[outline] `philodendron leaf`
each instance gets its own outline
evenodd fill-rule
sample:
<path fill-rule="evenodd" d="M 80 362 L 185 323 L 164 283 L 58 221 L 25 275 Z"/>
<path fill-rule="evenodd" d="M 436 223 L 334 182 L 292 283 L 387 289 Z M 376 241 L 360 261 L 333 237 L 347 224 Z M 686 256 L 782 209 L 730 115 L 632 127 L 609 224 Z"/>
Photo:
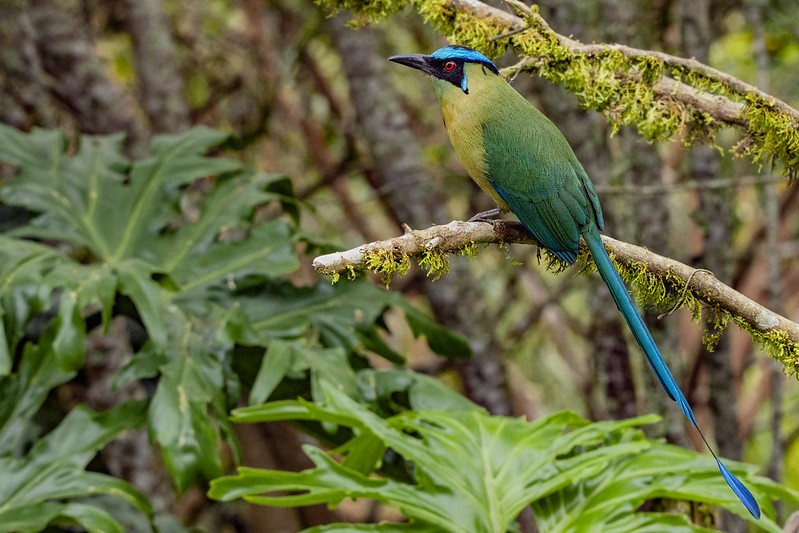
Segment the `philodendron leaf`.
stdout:
<path fill-rule="evenodd" d="M 274 280 L 297 269 L 295 227 L 284 219 L 265 221 L 261 210 L 267 204 L 280 205 L 296 225 L 298 216 L 289 179 L 257 173 L 239 161 L 206 154 L 226 140 L 229 134 L 200 126 L 177 135 L 157 136 L 147 157 L 132 161 L 123 155 L 122 136 L 84 136 L 70 143 L 62 132 L 36 130 L 27 135 L 0 124 L 0 159 L 14 167 L 14 175 L 0 186 L 0 202 L 30 210 L 33 220 L 0 237 L 0 393 L 0 454 L 28 445 L 32 416 L 52 387 L 70 378 L 85 364 L 87 324 L 95 325 L 98 311 L 105 326 L 115 312 L 145 326 L 141 336 L 147 347 L 121 373 L 117 381 L 155 377 L 158 385 L 149 407 L 150 434 L 163 451 L 165 463 L 179 487 L 221 474 L 220 448 L 229 432 L 226 410 L 238 401 L 238 381 L 228 367 L 229 341 L 216 338 L 239 307 L 232 295 L 238 284 L 252 278 Z M 59 242 L 58 248 L 24 240 L 28 238 Z M 345 361 L 339 350 L 331 358 L 336 364 Z M 19 347 L 29 340 L 39 344 Z"/>
<path fill-rule="evenodd" d="M 115 519 L 112 515 L 96 506 L 74 502 L 65 504 L 59 514 L 60 522 L 73 523 L 82 527 L 89 533 L 124 533 L 125 529 L 121 523 Z"/>
<path fill-rule="evenodd" d="M 5 314 L 1 306 L 0 308 L 0 379 L 6 376 L 10 373 L 12 365 L 11 351 L 5 330 L 4 315 Z"/>
<path fill-rule="evenodd" d="M 250 394 L 249 399 L 251 405 L 258 405 L 266 401 L 277 386 L 291 370 L 297 356 L 296 352 L 302 348 L 301 342 L 297 341 L 292 342 L 276 339 L 269 345 L 253 384 Z"/>
<path fill-rule="evenodd" d="M 235 287 L 237 280 L 249 275 L 257 275 L 272 279 L 292 272 L 300 266 L 294 250 L 294 241 L 291 228 L 283 221 L 277 220 L 253 228 L 244 239 L 228 242 L 215 242 L 210 245 L 193 250 L 179 263 L 175 264 L 172 274 L 182 293 L 180 300 L 188 300 L 195 298 L 208 300 L 208 295 L 203 290 L 212 285 L 224 283 L 228 287 Z"/>
<path fill-rule="evenodd" d="M 323 344 L 329 347 L 340 347 L 350 352 L 374 348 L 374 352 L 397 364 L 402 361 L 396 352 L 380 345 L 374 336 L 375 328 L 383 327 L 381 320 L 384 312 L 391 306 L 397 306 L 404 310 L 415 336 L 426 335 L 431 348 L 442 355 L 458 357 L 470 355 L 468 344 L 463 337 L 434 324 L 433 320 L 411 306 L 397 294 L 388 292 L 365 281 L 342 283 L 334 285 L 323 283 L 309 287 L 297 287 L 287 282 L 277 282 L 262 285 L 258 290 L 237 295 L 237 301 L 241 307 L 241 317 L 229 325 L 231 338 L 237 343 L 247 345 L 267 345 L 273 338 L 300 337 L 311 328 L 318 334 Z"/>
<path fill-rule="evenodd" d="M 442 326 L 434 320 L 422 313 L 417 309 L 406 301 L 401 304 L 409 324 L 415 336 L 425 336 L 430 347 L 435 352 L 448 357 L 455 357 L 460 358 L 472 356 L 472 350 L 466 339 L 462 336 Z"/>
<path fill-rule="evenodd" d="M 182 313 L 177 312 L 167 320 L 170 343 L 164 348 L 165 356 L 160 371 L 161 376 L 155 393 L 150 402 L 148 417 L 152 439 L 160 445 L 166 466 L 179 489 L 184 491 L 191 483 L 221 475 L 222 467 L 218 449 L 224 434 L 232 434 L 226 418 L 227 408 L 226 371 L 224 356 L 224 347 L 217 344 L 213 325 L 185 317 Z"/>
<path fill-rule="evenodd" d="M 382 522 L 377 524 L 357 524 L 343 523 L 318 526 L 306 529 L 303 533 L 327 533 L 334 532 L 339 533 L 358 532 L 363 531 L 367 532 L 388 533 L 442 533 L 440 529 L 432 526 L 425 526 L 417 524 L 407 523 L 402 524 L 398 523 Z"/>
<path fill-rule="evenodd" d="M 588 527 L 597 527 L 603 531 L 616 532 L 642 531 L 662 526 L 662 513 L 635 513 L 646 501 L 665 498 L 669 500 L 697 502 L 722 506 L 753 522 L 762 530 L 776 533 L 782 530 L 767 515 L 755 520 L 720 480 L 712 457 L 660 442 L 654 442 L 644 453 L 616 458 L 610 466 L 578 486 L 568 486 L 534 503 L 533 507 L 539 525 L 544 531 L 565 532 L 583 530 Z M 755 467 L 736 463 L 735 468 L 748 474 L 764 508 L 773 516 L 773 507 L 768 497 L 770 483 L 766 479 L 754 476 Z M 697 526 L 685 523 L 678 527 L 674 522 L 668 531 L 688 531 Z M 799 492 L 781 494 L 783 501 L 799 501 Z"/>
<path fill-rule="evenodd" d="M 380 413 L 395 414 L 409 409 L 420 410 L 432 409 L 459 410 L 479 409 L 481 408 L 436 378 L 408 370 L 400 369 L 383 370 L 365 369 L 358 372 L 357 378 L 360 397 L 363 401 L 372 405 L 374 410 Z"/>
<path fill-rule="evenodd" d="M 32 418 L 46 399 L 52 388 L 69 380 L 75 375 L 75 371 L 69 371 L 60 366 L 49 350 L 39 345 L 26 344 L 15 372 L 0 379 L 0 457 L 13 456 L 28 445 L 28 440 L 31 436 L 29 427 Z"/>
<path fill-rule="evenodd" d="M 40 440 L 22 457 L 15 457 L 10 450 L 0 456 L 0 527 L 1 531 L 38 531 L 52 521 L 77 524 L 89 531 L 123 531 L 123 526 L 107 512 L 87 504 L 71 500 L 99 494 L 107 494 L 123 499 L 151 519 L 152 511 L 146 498 L 121 479 L 85 470 L 86 466 L 99 450 L 123 431 L 141 424 L 144 418 L 144 404 L 140 402 L 127 402 L 102 413 L 93 413 L 82 407 L 74 408 L 56 429 Z"/>
<path fill-rule="evenodd" d="M 658 420 L 652 416 L 620 421 L 590 423 L 573 413 L 563 412 L 533 422 L 489 415 L 480 410 L 454 411 L 411 411 L 384 420 L 334 387 L 323 384 L 327 402 L 323 405 L 302 401 L 286 401 L 235 410 L 234 421 L 311 420 L 352 428 L 352 443 L 339 447 L 337 453 L 390 449 L 412 464 L 415 483 L 407 483 L 363 471 L 369 463 L 361 461 L 338 463 L 331 454 L 310 445 L 303 448 L 316 467 L 299 473 L 240 468 L 238 475 L 212 480 L 209 496 L 223 500 L 239 498 L 264 505 L 297 506 L 325 503 L 335 506 L 347 498 L 368 498 L 398 507 L 416 529 L 470 533 L 491 533 L 508 530 L 523 508 L 532 504 L 541 516 L 538 525 L 541 532 L 592 529 L 599 531 L 703 531 L 680 514 L 637 512 L 643 498 L 675 498 L 720 505 L 744 517 L 747 513 L 730 498 L 711 458 L 648 439 L 635 427 Z M 773 484 L 739 467 L 735 469 L 764 501 Z M 777 525 L 766 515 L 759 524 L 773 530 Z M 363 525 L 364 530 L 383 531 L 377 526 Z M 790 499 L 799 502 L 796 493 Z"/>
<path fill-rule="evenodd" d="M 40 313 L 50 312 L 54 315 L 51 326 L 53 337 L 50 344 L 54 356 L 62 367 L 68 370 L 74 370 L 83 366 L 85 354 L 85 320 L 82 311 L 91 304 L 98 304 L 105 322 L 109 319 L 116 287 L 116 278 L 105 269 L 97 265 L 83 265 L 72 261 L 67 256 L 40 244 L 0 236 L 0 305 L 2 309 L 6 347 L 10 353 L 16 350 L 17 343 L 25 336 L 30 320 Z"/>
<path fill-rule="evenodd" d="M 255 209 L 268 202 L 287 204 L 291 190 L 283 185 L 284 178 L 256 173 L 238 161 L 204 155 L 212 148 L 222 143 L 229 134 L 207 128 L 197 127 L 177 135 L 164 135 L 154 139 L 149 157 L 131 163 L 121 153 L 121 136 L 82 136 L 76 153 L 70 153 L 62 133 L 37 130 L 28 136 L 0 124 L 0 159 L 17 166 L 17 175 L 0 189 L 0 198 L 7 204 L 23 207 L 38 214 L 31 223 L 15 231 L 14 235 L 60 241 L 89 251 L 93 262 L 113 271 L 126 261 L 146 262 L 150 272 L 173 277 L 180 285 L 193 290 L 254 272 L 270 271 L 274 277 L 297 268 L 291 233 L 286 222 L 276 221 L 260 226 L 253 224 Z M 180 190 L 201 178 L 213 178 L 195 217 L 180 212 Z M 241 229 L 244 237 L 225 239 L 223 233 Z M 121 269 L 120 275 L 130 274 L 130 269 Z"/>

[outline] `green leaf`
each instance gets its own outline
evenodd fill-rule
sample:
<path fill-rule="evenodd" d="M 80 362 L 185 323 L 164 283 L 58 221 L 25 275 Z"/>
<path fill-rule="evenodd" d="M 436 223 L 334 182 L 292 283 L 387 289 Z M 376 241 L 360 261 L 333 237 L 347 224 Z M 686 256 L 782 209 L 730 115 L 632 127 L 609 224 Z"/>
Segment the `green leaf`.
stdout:
<path fill-rule="evenodd" d="M 221 474 L 222 468 L 217 446 L 221 439 L 219 426 L 226 428 L 225 368 L 223 350 L 216 345 L 213 332 L 199 323 L 180 321 L 175 317 L 170 327 L 174 331 L 169 337 L 172 343 L 165 348 L 168 358 L 160 370 L 161 376 L 155 393 L 150 403 L 148 418 L 152 438 L 160 445 L 166 466 L 179 489 L 184 490 L 191 484 L 202 479 L 210 479 Z"/>
<path fill-rule="evenodd" d="M 765 515 L 759 521 L 753 518 L 720 478 L 714 458 L 657 441 L 643 453 L 616 459 L 613 464 L 577 487 L 566 487 L 533 504 L 539 524 L 547 531 L 571 531 L 597 525 L 604 531 L 639 531 L 653 520 L 649 514 L 634 512 L 647 501 L 660 498 L 720 505 L 757 525 L 760 529 L 777 533 L 781 530 L 768 515 L 773 515 L 773 506 L 763 491 L 765 478 L 754 477 L 754 467 L 728 462 L 737 473 L 742 472 L 749 476 L 747 483 L 763 506 Z M 799 493 L 783 494 L 784 501 L 799 501 Z M 686 521 L 679 530 L 694 530 L 695 526 Z"/>
<path fill-rule="evenodd" d="M 272 183 L 282 179 L 272 175 L 256 174 L 248 169 L 238 173 L 231 173 L 217 179 L 211 191 L 204 197 L 199 218 L 189 223 L 182 224 L 177 230 L 163 233 L 148 249 L 142 251 L 142 257 L 161 267 L 164 272 L 171 273 L 182 284 L 190 282 L 196 283 L 196 278 L 209 278 L 224 279 L 232 270 L 226 266 L 221 274 L 213 275 L 206 270 L 218 268 L 217 261 L 205 258 L 209 252 L 226 263 L 244 253 L 236 251 L 236 246 L 245 246 L 252 242 L 267 246 L 270 252 L 262 254 L 276 265 L 261 265 L 261 272 L 273 271 L 273 276 L 283 273 L 278 270 L 285 268 L 296 269 L 298 265 L 293 250 L 293 242 L 285 223 L 274 221 L 265 225 L 268 229 L 257 227 L 247 233 L 244 239 L 224 239 L 224 235 L 232 230 L 250 227 L 256 207 L 280 198 L 268 191 Z M 281 261 L 290 262 L 288 267 L 281 265 L 277 258 L 279 253 Z M 221 253 L 216 249 L 226 249 Z M 198 261 L 202 263 L 201 267 L 197 265 Z"/>
<path fill-rule="evenodd" d="M 275 388 L 287 375 L 298 376 L 310 375 L 312 397 L 319 398 L 321 393 L 320 386 L 321 379 L 335 383 L 343 391 L 352 397 L 358 397 L 355 372 L 349 362 L 347 352 L 340 348 L 321 348 L 302 341 L 288 341 L 277 339 L 270 343 L 252 388 L 250 404 L 261 404 Z"/>
<path fill-rule="evenodd" d="M 381 336 L 378 328 L 373 324 L 361 324 L 356 326 L 356 331 L 361 342 L 364 348 L 382 357 L 388 361 L 398 365 L 404 365 L 406 362 L 406 358 L 387 344 Z"/>
<path fill-rule="evenodd" d="M 167 318 L 168 298 L 166 293 L 158 284 L 154 283 L 152 278 L 153 272 L 151 266 L 141 260 L 132 259 L 121 262 L 116 268 L 119 281 L 119 292 L 131 298 L 142 320 L 153 343 L 159 346 L 165 346 L 169 340 L 166 327 Z"/>
<path fill-rule="evenodd" d="M 0 512 L 0 532 L 11 532 L 15 533 L 26 532 L 38 532 L 44 530 L 49 525 L 77 525 L 89 532 L 103 533 L 124 532 L 124 527 L 112 515 L 97 506 L 75 502 L 65 503 L 42 502 L 30 504 L 20 505 Z"/>
<path fill-rule="evenodd" d="M 0 532 L 17 533 L 33 533 L 43 531 L 49 523 L 59 515 L 65 505 L 52 502 L 46 502 L 26 505 L 20 505 L 4 510 L 0 510 Z"/>
<path fill-rule="evenodd" d="M 278 220 L 254 228 L 246 239 L 230 242 L 218 242 L 212 247 L 195 251 L 174 267 L 173 275 L 182 290 L 187 293 L 223 282 L 234 285 L 237 278 L 255 274 L 272 278 L 292 272 L 298 268 L 299 264 L 294 251 L 294 241 L 289 227 L 285 222 Z"/>
<path fill-rule="evenodd" d="M 261 364 L 250 393 L 249 401 L 251 405 L 261 404 L 265 401 L 290 370 L 295 359 L 295 352 L 298 348 L 297 343 L 278 340 L 271 342 Z"/>
<path fill-rule="evenodd" d="M 112 391 L 117 389 L 128 383 L 135 381 L 158 376 L 161 368 L 169 362 L 169 358 L 151 344 L 147 344 L 140 352 L 136 353 L 124 367 L 118 371 L 114 377 L 112 384 Z"/>
<path fill-rule="evenodd" d="M 398 295 L 381 289 L 366 281 L 359 281 L 333 285 L 322 283 L 309 287 L 297 287 L 286 282 L 276 282 L 262 285 L 257 291 L 243 292 L 236 298 L 242 308 L 240 317 L 229 324 L 229 332 L 233 341 L 246 345 L 263 345 L 275 338 L 299 337 L 312 327 L 326 346 L 343 348 L 348 351 L 369 349 L 395 363 L 403 362 L 403 358 L 384 344 L 374 332 L 376 327 L 382 327 L 381 319 L 386 309 L 391 306 L 400 306 L 405 312 L 415 335 L 426 335 L 432 349 L 443 355 L 460 357 L 471 355 L 468 344 L 463 337 L 436 324 L 428 317 L 414 308 Z"/>
<path fill-rule="evenodd" d="M 354 329 L 357 324 L 372 324 L 394 300 L 391 294 L 380 290 L 368 283 L 362 282 L 335 285 L 321 284 L 310 287 L 298 287 L 285 282 L 275 282 L 252 294 L 242 294 L 239 298 L 244 315 L 252 326 L 239 332 L 233 339 L 243 344 L 260 344 L 274 338 L 299 336 L 312 326 L 317 330 L 328 346 L 338 346 L 350 350 L 360 344 Z"/>
<path fill-rule="evenodd" d="M 351 532 L 356 531 L 362 531 L 384 533 L 441 533 L 441 530 L 435 527 L 409 523 L 403 524 L 381 522 L 377 524 L 331 524 L 313 527 L 304 530 L 305 533 Z"/>
<path fill-rule="evenodd" d="M 120 153 L 122 135 L 89 137 L 81 137 L 79 149 L 74 156 L 67 156 L 67 145 L 61 132 L 35 131 L 26 139 L 4 127 L 0 132 L 0 140 L 14 138 L 15 144 L 0 151 L 0 158 L 18 166 L 18 177 L 0 190 L 0 199 L 10 205 L 15 205 L 40 213 L 29 226 L 17 230 L 15 234 L 52 238 L 87 248 L 100 257 L 107 257 L 110 247 L 109 232 L 128 221 L 120 211 L 126 208 L 120 203 L 103 204 L 103 192 L 125 190 L 123 172 L 128 163 Z"/>
<path fill-rule="evenodd" d="M 141 424 L 144 419 L 144 404 L 140 402 L 127 402 L 102 413 L 94 413 L 82 407 L 74 408 L 54 430 L 36 443 L 24 457 L 15 459 L 10 450 L 0 455 L 0 513 L 0 523 L 7 525 L 11 522 L 17 530 L 37 530 L 59 516 L 84 526 L 91 531 L 109 530 L 114 532 L 116 520 L 105 512 L 69 500 L 96 494 L 108 494 L 123 499 L 148 517 L 152 517 L 152 511 L 146 498 L 122 480 L 102 474 L 85 471 L 85 467 L 98 451 L 124 430 Z"/>
<path fill-rule="evenodd" d="M 76 373 L 61 367 L 46 348 L 38 345 L 26 344 L 16 372 L 0 379 L 0 457 L 14 455 L 26 445 L 31 436 L 29 427 L 31 419 L 44 402 L 52 388 L 71 379 Z"/>
<path fill-rule="evenodd" d="M 114 518 L 110 514 L 95 506 L 91 505 L 73 502 L 64 505 L 59 516 L 66 518 L 85 529 L 90 533 L 124 533 L 124 527 Z"/>
<path fill-rule="evenodd" d="M 83 366 L 85 355 L 85 324 L 81 312 L 81 308 L 77 305 L 78 296 L 76 292 L 67 290 L 61 296 L 58 310 L 55 321 L 56 335 L 52 343 L 53 354 L 64 369 L 71 370 L 77 370 Z"/>
<path fill-rule="evenodd" d="M 54 249 L 37 243 L 24 241 L 0 235 L 0 295 L 8 294 L 12 287 L 26 285 L 30 283 L 40 283 L 42 277 L 56 265 L 66 260 L 65 256 Z"/>
<path fill-rule="evenodd" d="M 453 357 L 462 358 L 471 357 L 472 351 L 468 341 L 462 336 L 442 326 L 426 315 L 422 313 L 408 303 L 403 301 L 402 309 L 404 310 L 407 320 L 415 336 L 419 336 L 424 335 L 431 349 L 437 353 L 449 357 Z"/>
<path fill-rule="evenodd" d="M 33 211 L 36 217 L 27 225 L 0 237 L 0 324 L 3 328 L 0 351 L 0 376 L 11 372 L 18 342 L 27 338 L 29 324 L 36 320 L 38 348 L 26 347 L 22 358 L 41 360 L 49 357 L 69 372 L 84 366 L 87 315 L 100 311 L 105 326 L 116 311 L 144 324 L 148 340 L 145 349 L 116 377 L 116 383 L 161 375 L 150 408 L 150 430 L 179 486 L 220 474 L 219 446 L 230 433 L 226 416 L 228 406 L 238 400 L 238 383 L 224 355 L 231 342 L 215 338 L 237 304 L 231 297 L 232 289 L 253 279 L 273 279 L 297 269 L 294 229 L 284 220 L 256 224 L 258 209 L 269 202 L 280 203 L 296 221 L 297 211 L 287 178 L 256 173 L 238 161 L 204 155 L 226 139 L 229 134 L 201 127 L 179 134 L 155 138 L 148 157 L 130 162 L 122 153 L 122 136 L 82 136 L 77 143 L 67 143 L 63 133 L 36 130 L 27 135 L 0 125 L 0 159 L 15 166 L 15 176 L 0 187 L 0 201 Z M 29 420 L 51 387 L 73 375 L 54 372 L 53 378 L 31 383 L 13 373 L 0 386 L 7 395 L 0 399 L 0 436 L 7 435 L 0 449 L 16 450 L 29 436 Z M 184 193 L 188 185 L 202 179 L 207 188 L 193 205 Z M 63 253 L 20 237 L 59 241 Z M 165 414 L 164 423 L 154 413 Z"/>
<path fill-rule="evenodd" d="M 506 531 L 524 507 L 533 504 L 540 531 L 703 531 L 681 515 L 638 511 L 645 499 L 668 497 L 720 505 L 744 517 L 748 514 L 731 494 L 710 457 L 646 439 L 637 426 L 658 420 L 651 416 L 628 420 L 591 423 L 570 412 L 559 413 L 534 422 L 488 415 L 477 409 L 462 411 L 410 411 L 384 420 L 327 383 L 322 385 L 327 402 L 323 406 L 305 401 L 286 401 L 235 410 L 234 419 L 240 422 L 279 420 L 312 420 L 352 428 L 352 440 L 335 451 L 347 455 L 342 465 L 332 455 L 310 445 L 303 448 L 316 467 L 299 473 L 240 468 L 238 474 L 212 481 L 209 496 L 225 501 L 238 498 L 262 505 L 297 506 L 324 503 L 335 506 L 347 498 L 367 498 L 397 506 L 415 528 L 476 533 Z M 413 483 L 405 483 L 366 471 L 381 447 L 390 448 L 412 465 Z M 772 485 L 737 466 L 736 470 L 762 499 Z M 762 516 L 760 524 L 772 531 L 776 526 L 770 516 Z M 370 455 L 369 461 L 348 455 L 361 453 Z M 789 499 L 799 503 L 796 493 Z"/>
<path fill-rule="evenodd" d="M 10 373 L 12 364 L 11 354 L 8 341 L 6 334 L 6 329 L 3 317 L 5 314 L 2 307 L 0 307 L 0 379 L 6 376 Z"/>
<path fill-rule="evenodd" d="M 181 134 L 158 136 L 152 143 L 151 152 L 153 157 L 135 163 L 130 172 L 129 186 L 112 191 L 104 190 L 116 209 L 112 216 L 125 221 L 125 225 L 114 224 L 107 240 L 113 243 L 110 261 L 115 262 L 127 257 L 139 257 L 159 228 L 153 228 L 151 222 L 163 208 L 162 196 L 169 193 L 169 189 L 192 182 L 201 177 L 220 174 L 241 169 L 241 162 L 219 158 L 211 158 L 203 155 L 211 148 L 218 145 L 227 137 L 226 133 L 199 126 Z"/>
<path fill-rule="evenodd" d="M 412 371 L 399 369 L 385 370 L 364 369 L 359 372 L 357 377 L 360 397 L 374 405 L 376 410 L 390 414 L 395 414 L 408 409 L 421 410 L 432 409 L 459 410 L 480 409 L 477 405 L 445 384 L 441 380 Z"/>

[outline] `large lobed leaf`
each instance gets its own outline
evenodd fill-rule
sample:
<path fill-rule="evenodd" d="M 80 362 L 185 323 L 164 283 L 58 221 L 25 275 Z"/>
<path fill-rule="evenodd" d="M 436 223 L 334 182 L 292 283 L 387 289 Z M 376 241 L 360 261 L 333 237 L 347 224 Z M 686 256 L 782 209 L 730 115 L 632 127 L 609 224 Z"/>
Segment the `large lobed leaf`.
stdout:
<path fill-rule="evenodd" d="M 160 445 L 165 464 L 178 488 L 182 491 L 198 480 L 211 479 L 222 474 L 221 459 L 219 453 L 219 444 L 232 435 L 227 418 L 228 404 L 237 400 L 238 394 L 227 387 L 230 370 L 224 354 L 224 347 L 217 342 L 212 328 L 204 327 L 198 322 L 169 317 L 167 322 L 175 330 L 167 337 L 174 342 L 166 349 L 167 357 L 158 358 L 158 371 L 161 377 L 149 407 L 148 418 L 152 439 Z M 229 439 L 230 444 L 235 448 L 235 443 Z"/>
<path fill-rule="evenodd" d="M 206 155 L 228 136 L 205 127 L 155 139 L 148 157 L 133 162 L 121 153 L 121 136 L 83 136 L 75 146 L 61 132 L 36 130 L 27 135 L 0 124 L 0 159 L 16 167 L 16 176 L 0 187 L 0 201 L 32 211 L 32 222 L 0 236 L 0 392 L 0 435 L 9 436 L 0 449 L 20 448 L 31 435 L 24 430 L 50 388 L 73 377 L 84 364 L 88 324 L 107 323 L 114 314 L 125 314 L 146 328 L 146 344 L 116 378 L 117 385 L 133 379 L 158 378 L 147 412 L 151 437 L 160 446 L 167 467 L 180 488 L 221 473 L 218 450 L 226 441 L 235 449 L 225 413 L 239 399 L 238 376 L 233 374 L 234 344 L 260 348 L 260 370 L 254 369 L 253 399 L 266 400 L 282 382 L 310 385 L 314 396 L 319 396 L 321 376 L 336 380 L 353 397 L 390 406 L 396 401 L 380 395 L 414 394 L 412 402 L 433 401 L 441 391 L 425 383 L 370 382 L 359 372 L 368 366 L 363 356 L 369 351 L 401 365 L 404 358 L 382 340 L 383 316 L 389 307 L 402 307 L 414 334 L 426 336 L 431 347 L 442 355 L 465 356 L 471 353 L 465 339 L 442 328 L 398 297 L 364 282 L 299 288 L 282 277 L 298 269 L 296 251 L 298 214 L 289 179 L 255 172 L 237 161 Z M 266 203 L 279 204 L 285 217 L 258 223 L 256 213 Z M 200 184 L 201 198 L 184 206 L 189 184 Z M 31 335 L 35 321 L 44 326 Z M 37 241 L 60 243 L 57 249 Z M 452 403 L 452 395 L 443 395 L 441 400 Z"/>
<path fill-rule="evenodd" d="M 122 523 L 100 508 L 75 500 L 99 494 L 106 494 L 121 498 L 151 519 L 152 510 L 146 498 L 122 480 L 103 474 L 85 471 L 87 464 L 101 448 L 123 431 L 141 424 L 144 418 L 144 405 L 139 402 L 129 402 L 103 413 L 96 414 L 80 407 L 72 410 L 56 429 L 38 441 L 28 453 L 18 459 L 9 453 L 0 454 L 0 525 L 0 531 L 41 531 L 51 522 L 76 523 L 90 531 L 124 531 Z"/>
<path fill-rule="evenodd" d="M 353 439 L 338 451 L 348 455 L 343 464 L 336 461 L 331 454 L 309 445 L 303 448 L 316 467 L 299 473 L 240 468 L 238 474 L 212 481 L 209 496 L 223 500 L 239 498 L 263 505 L 296 506 L 324 503 L 335 506 L 347 498 L 367 498 L 397 506 L 417 530 L 488 533 L 508 530 L 523 507 L 533 504 L 540 531 L 703 531 L 682 515 L 637 510 L 648 498 L 668 498 L 718 504 L 746 518 L 749 514 L 730 498 L 711 458 L 648 439 L 635 427 L 656 420 L 653 416 L 622 421 L 590 423 L 573 413 L 559 413 L 534 422 L 490 416 L 480 410 L 452 411 L 410 411 L 385 420 L 350 399 L 337 388 L 325 383 L 326 404 L 322 405 L 301 401 L 285 401 L 235 410 L 234 421 L 310 420 L 352 429 Z M 392 449 L 412 465 L 413 484 L 364 471 L 362 460 L 351 466 L 350 457 L 366 453 L 371 449 Z M 763 502 L 773 489 L 773 484 L 741 468 L 737 468 Z M 779 531 L 768 508 L 758 524 L 767 530 Z M 402 530 L 401 525 L 361 525 L 358 530 L 381 531 Z M 781 496 L 799 502 L 799 494 L 783 492 Z"/>
<path fill-rule="evenodd" d="M 27 135 L 0 124 L 0 158 L 16 167 L 16 177 L 0 189 L 0 201 L 35 212 L 31 223 L 0 237 L 0 372 L 0 389 L 7 393 L 0 401 L 0 431 L 10 437 L 2 444 L 7 450 L 19 446 L 28 435 L 23 429 L 51 387 L 66 380 L 84 365 L 88 310 L 98 311 L 105 324 L 125 298 L 134 305 L 128 313 L 145 325 L 149 342 L 120 379 L 161 376 L 150 406 L 151 435 L 161 446 L 166 463 L 181 489 L 200 477 L 213 477 L 220 474 L 218 447 L 225 433 L 227 405 L 238 398 L 237 390 L 231 391 L 228 363 L 214 333 L 224 329 L 223 316 L 209 317 L 209 292 L 256 273 L 270 279 L 297 269 L 293 234 L 287 221 L 278 220 L 255 226 L 253 220 L 257 207 L 271 201 L 284 202 L 287 189 L 284 178 L 254 173 L 235 161 L 204 155 L 208 150 L 222 142 L 228 134 L 204 128 L 155 139 L 149 158 L 130 163 L 121 153 L 121 136 L 82 137 L 74 154 L 61 132 L 37 130 Z M 188 184 L 207 176 L 210 184 L 196 219 L 185 216 L 179 203 L 180 191 Z M 29 332 L 34 319 L 46 325 L 32 337 L 39 345 L 18 346 L 30 340 Z M 20 237 L 60 241 L 65 252 Z M 9 376 L 16 352 L 23 353 L 19 371 Z M 225 238 L 225 231 L 234 233 L 236 238 Z"/>

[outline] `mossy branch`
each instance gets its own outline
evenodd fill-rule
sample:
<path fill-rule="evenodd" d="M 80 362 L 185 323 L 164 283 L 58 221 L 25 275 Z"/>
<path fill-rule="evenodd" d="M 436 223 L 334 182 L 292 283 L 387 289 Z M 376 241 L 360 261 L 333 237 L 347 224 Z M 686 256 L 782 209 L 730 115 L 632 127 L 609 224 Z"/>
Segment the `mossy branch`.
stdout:
<path fill-rule="evenodd" d="M 517 11 L 512 14 L 485 4 L 478 0 L 316 0 L 325 7 L 351 9 L 363 24 L 412 5 L 424 19 L 452 41 L 479 49 L 490 56 L 497 56 L 509 48 L 516 50 L 523 60 L 502 71 L 508 78 L 523 70 L 542 76 L 576 94 L 582 106 L 603 113 L 615 129 L 622 125 L 635 125 L 642 136 L 653 141 L 680 137 L 687 146 L 697 141 L 713 144 L 717 131 L 725 125 L 742 130 L 743 138 L 732 150 L 735 155 L 750 157 L 757 165 L 781 161 L 784 174 L 792 178 L 799 174 L 799 111 L 782 101 L 734 77 L 695 60 L 614 44 L 585 44 L 553 31 L 534 6 L 529 6 L 518 0 L 504 0 Z"/>
<path fill-rule="evenodd" d="M 782 364 L 786 375 L 799 375 L 799 324 L 773 312 L 721 282 L 710 273 L 696 269 L 672 259 L 658 255 L 644 248 L 603 236 L 604 244 L 616 263 L 623 278 L 632 285 L 644 305 L 662 307 L 689 307 L 695 319 L 699 317 L 703 305 L 713 313 L 715 325 L 722 327 L 732 321 L 749 334 Z M 498 221 L 494 223 L 456 221 L 445 225 L 418 230 L 407 228 L 404 235 L 392 239 L 365 244 L 351 250 L 320 256 L 313 260 L 313 268 L 337 282 L 342 274 L 353 277 L 360 272 L 371 271 L 382 275 L 385 283 L 389 283 L 394 274 L 402 275 L 408 271 L 413 258 L 436 279 L 447 272 L 448 255 L 454 253 L 474 255 L 479 244 L 537 243 L 518 222 Z M 584 249 L 578 260 L 584 267 L 590 264 L 590 257 Z M 709 343 L 718 335 L 718 331 L 710 331 L 706 336 Z"/>

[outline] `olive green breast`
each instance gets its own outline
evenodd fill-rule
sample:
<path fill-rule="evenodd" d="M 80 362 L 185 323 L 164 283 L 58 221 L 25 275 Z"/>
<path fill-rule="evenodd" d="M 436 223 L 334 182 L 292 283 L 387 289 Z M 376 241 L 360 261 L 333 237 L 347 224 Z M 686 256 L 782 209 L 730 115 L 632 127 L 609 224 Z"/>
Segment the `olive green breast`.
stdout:
<path fill-rule="evenodd" d="M 464 93 L 461 89 L 446 81 L 434 79 L 434 87 L 441 106 L 445 125 L 455 152 L 469 175 L 485 193 L 489 195 L 502 210 L 509 211 L 509 207 L 489 182 L 483 136 L 483 128 L 490 115 L 491 106 L 486 98 L 494 88 L 498 88 L 501 84 L 508 85 L 505 80 L 480 65 L 468 63 L 464 66 L 470 93 Z"/>

